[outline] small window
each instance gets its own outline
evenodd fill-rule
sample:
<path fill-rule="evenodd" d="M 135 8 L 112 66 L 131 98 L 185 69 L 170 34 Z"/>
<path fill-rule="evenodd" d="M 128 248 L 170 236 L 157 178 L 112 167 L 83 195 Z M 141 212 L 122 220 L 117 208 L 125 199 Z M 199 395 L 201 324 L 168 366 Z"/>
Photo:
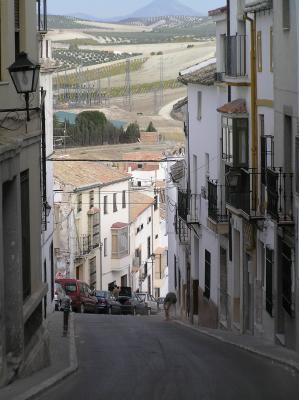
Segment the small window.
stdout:
<path fill-rule="evenodd" d="M 141 181 L 138 181 L 137 184 L 138 187 L 141 187 Z"/>
<path fill-rule="evenodd" d="M 283 25 L 283 29 L 285 30 L 289 30 L 290 28 L 290 4 L 289 0 L 282 0 L 282 9 Z"/>
<path fill-rule="evenodd" d="M 143 230 L 144 226 L 145 225 L 141 224 L 140 229 L 141 230 Z"/>
<path fill-rule="evenodd" d="M 94 191 L 90 191 L 89 194 L 89 207 L 90 209 L 94 207 Z"/>
<path fill-rule="evenodd" d="M 258 72 L 262 72 L 262 32 L 260 31 L 258 32 L 257 33 L 257 62 Z"/>
<path fill-rule="evenodd" d="M 122 208 L 126 208 L 126 191 L 124 191 L 126 190 L 122 191 Z"/>
<path fill-rule="evenodd" d="M 137 168 L 140 169 L 144 168 L 143 167 L 143 164 L 139 164 L 141 163 L 137 164 Z"/>
<path fill-rule="evenodd" d="M 108 196 L 104 196 L 104 214 L 108 214 Z"/>
<path fill-rule="evenodd" d="M 197 119 L 200 120 L 201 120 L 202 116 L 202 92 L 198 92 L 197 95 Z"/>
<path fill-rule="evenodd" d="M 104 257 L 108 256 L 107 255 L 107 238 L 104 238 Z"/>
<path fill-rule="evenodd" d="M 151 217 L 149 217 L 147 221 L 148 224 L 151 223 Z"/>
<path fill-rule="evenodd" d="M 158 197 L 156 194 L 154 197 L 154 210 L 155 212 L 158 208 Z"/>
<path fill-rule="evenodd" d="M 80 192 L 77 196 L 77 212 L 78 212 L 82 211 L 82 195 Z"/>
<path fill-rule="evenodd" d="M 115 192 L 113 195 L 113 212 L 117 212 L 117 195 Z"/>
<path fill-rule="evenodd" d="M 210 294 L 211 278 L 211 255 L 209 251 L 205 250 L 205 287 L 204 296 L 208 299 L 210 298 Z"/>
<path fill-rule="evenodd" d="M 273 27 L 270 27 L 270 72 L 273 72 L 274 67 L 273 62 Z"/>
<path fill-rule="evenodd" d="M 20 52 L 20 0 L 14 0 L 14 8 L 15 26 L 15 56 L 17 56 Z"/>

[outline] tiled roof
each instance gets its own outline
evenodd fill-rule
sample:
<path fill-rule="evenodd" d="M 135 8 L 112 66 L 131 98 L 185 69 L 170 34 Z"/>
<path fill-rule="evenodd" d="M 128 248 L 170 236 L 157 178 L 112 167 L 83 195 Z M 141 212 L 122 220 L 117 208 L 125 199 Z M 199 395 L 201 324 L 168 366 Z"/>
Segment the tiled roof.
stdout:
<path fill-rule="evenodd" d="M 217 16 L 227 12 L 227 8 L 228 7 L 225 6 L 215 9 L 209 11 L 208 14 L 209 16 L 214 17 L 212 16 Z"/>
<path fill-rule="evenodd" d="M 245 12 L 256 12 L 268 10 L 273 8 L 273 0 L 260 0 L 256 1 L 253 1 L 245 5 Z"/>
<path fill-rule="evenodd" d="M 178 77 L 178 81 L 179 81 L 186 85 L 190 84 L 199 84 L 209 86 L 214 85 L 215 79 L 216 68 L 216 64 L 215 59 L 212 59 L 210 63 L 201 63 L 197 65 L 192 68 L 190 68 L 190 72 L 189 73 L 187 69 L 187 73 L 183 74 Z"/>
<path fill-rule="evenodd" d="M 129 198 L 130 204 L 130 223 L 131 223 L 137 219 L 137 217 L 151 205 L 154 203 L 154 199 L 151 197 L 137 191 L 131 191 L 130 194 Z"/>
<path fill-rule="evenodd" d="M 54 162 L 54 176 L 63 183 L 68 184 L 78 189 L 82 187 L 95 185 L 105 185 L 122 180 L 128 179 L 130 178 L 128 174 L 122 173 L 117 170 L 108 167 L 95 162 L 64 161 L 58 162 Z"/>
<path fill-rule="evenodd" d="M 126 223 L 121 222 L 118 222 L 114 223 L 111 227 L 111 229 L 120 229 L 128 226 L 128 224 Z"/>
<path fill-rule="evenodd" d="M 232 114 L 245 114 L 247 113 L 247 109 L 245 100 L 241 99 L 237 99 L 229 103 L 224 104 L 224 105 L 217 109 L 217 111 L 221 113 Z"/>

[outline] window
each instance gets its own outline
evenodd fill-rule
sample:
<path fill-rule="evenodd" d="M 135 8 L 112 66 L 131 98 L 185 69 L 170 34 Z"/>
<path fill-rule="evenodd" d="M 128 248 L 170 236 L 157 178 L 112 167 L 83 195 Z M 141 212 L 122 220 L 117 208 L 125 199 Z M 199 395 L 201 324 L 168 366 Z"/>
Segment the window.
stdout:
<path fill-rule="evenodd" d="M 83 211 L 82 210 L 82 194 L 80 193 L 78 194 L 77 195 L 77 212 Z"/>
<path fill-rule="evenodd" d="M 108 196 L 104 196 L 104 214 L 108 214 Z"/>
<path fill-rule="evenodd" d="M 273 299 L 273 294 L 272 292 L 273 282 L 272 278 L 273 274 L 273 250 L 267 249 L 266 250 L 266 310 L 272 317 Z"/>
<path fill-rule="evenodd" d="M 94 207 L 94 191 L 90 191 L 89 194 L 89 207 L 90 209 Z"/>
<path fill-rule="evenodd" d="M 97 276 L 96 271 L 96 257 L 93 257 L 95 258 L 90 259 L 89 263 L 90 281 L 90 286 L 94 288 L 96 288 L 96 280 Z"/>
<path fill-rule="evenodd" d="M 273 64 L 273 27 L 270 27 L 270 72 L 273 72 L 274 67 Z"/>
<path fill-rule="evenodd" d="M 108 256 L 107 255 L 107 238 L 104 238 L 104 257 Z"/>
<path fill-rule="evenodd" d="M 117 229 L 115 228 L 111 229 L 112 241 L 112 258 L 122 258 L 128 255 L 128 227 L 124 227 L 124 228 Z"/>
<path fill-rule="evenodd" d="M 92 248 L 95 248 L 99 246 L 100 238 L 100 214 L 98 213 L 94 213 L 96 214 L 89 215 L 88 218 L 88 235 L 90 239 Z"/>
<path fill-rule="evenodd" d="M 117 195 L 115 192 L 113 195 L 113 212 L 117 212 Z"/>
<path fill-rule="evenodd" d="M 126 190 L 122 191 L 122 207 L 123 209 L 126 208 L 126 191 L 124 191 Z"/>
<path fill-rule="evenodd" d="M 141 181 L 138 181 L 137 184 L 138 187 L 141 187 Z"/>
<path fill-rule="evenodd" d="M 282 10 L 283 26 L 283 30 L 289 30 L 290 28 L 290 4 L 289 0 L 282 0 Z"/>
<path fill-rule="evenodd" d="M 154 210 L 155 212 L 158 208 L 158 197 L 156 194 L 154 197 Z"/>
<path fill-rule="evenodd" d="M 137 168 L 140 169 L 144 168 L 143 167 L 143 164 L 139 164 L 141 163 L 137 164 Z"/>
<path fill-rule="evenodd" d="M 262 33 L 263 32 L 259 31 L 257 33 L 257 62 L 258 72 L 262 72 Z"/>
<path fill-rule="evenodd" d="M 231 164 L 236 167 L 246 167 L 248 164 L 248 119 L 246 118 L 234 118 L 222 117 L 222 157 L 227 163 Z"/>
<path fill-rule="evenodd" d="M 201 120 L 202 116 L 202 92 L 197 92 L 197 119 L 200 120 Z"/>
<path fill-rule="evenodd" d="M 151 221 L 151 217 L 149 217 L 147 221 L 147 223 L 148 225 Z"/>
<path fill-rule="evenodd" d="M 30 296 L 31 292 L 31 265 L 30 242 L 30 205 L 29 182 L 29 170 L 25 170 L 27 171 L 22 172 L 20 177 L 21 189 L 21 224 L 22 246 L 22 269 L 23 291 L 23 300 Z"/>
<path fill-rule="evenodd" d="M 208 299 L 210 298 L 210 294 L 211 276 L 211 255 L 209 251 L 205 250 L 205 285 L 204 296 Z"/>
<path fill-rule="evenodd" d="M 261 136 L 261 179 L 263 184 L 266 185 L 266 172 L 267 168 L 272 168 L 273 166 L 274 146 L 273 136 Z"/>
<path fill-rule="evenodd" d="M 20 0 L 14 0 L 14 7 L 15 25 L 15 56 L 17 56 L 20 52 Z"/>
<path fill-rule="evenodd" d="M 150 258 L 151 254 L 151 239 L 149 236 L 147 239 L 147 258 Z"/>

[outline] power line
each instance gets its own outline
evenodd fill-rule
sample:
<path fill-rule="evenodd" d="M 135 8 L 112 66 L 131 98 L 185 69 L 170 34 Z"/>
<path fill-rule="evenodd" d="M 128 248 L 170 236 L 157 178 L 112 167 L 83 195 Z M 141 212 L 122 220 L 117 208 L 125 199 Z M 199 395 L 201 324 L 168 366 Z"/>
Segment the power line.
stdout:
<path fill-rule="evenodd" d="M 48 158 L 47 161 L 58 162 L 85 162 L 94 163 L 98 162 L 105 163 L 118 163 L 116 162 L 123 163 L 166 163 L 173 162 L 177 160 L 181 160 L 181 157 L 175 157 L 177 158 L 172 157 L 171 159 L 151 160 L 144 160 L 116 159 L 83 159 L 69 158 L 65 159 L 57 158 Z"/>

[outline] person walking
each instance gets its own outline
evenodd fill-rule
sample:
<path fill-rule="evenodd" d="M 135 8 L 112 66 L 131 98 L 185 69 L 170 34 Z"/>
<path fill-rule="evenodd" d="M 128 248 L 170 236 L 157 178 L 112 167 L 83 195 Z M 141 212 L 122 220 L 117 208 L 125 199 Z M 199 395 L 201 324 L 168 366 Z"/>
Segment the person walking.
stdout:
<path fill-rule="evenodd" d="M 164 300 L 164 306 L 165 316 L 165 320 L 169 320 L 170 318 L 170 312 L 172 307 L 174 308 L 177 301 L 177 298 L 175 293 L 171 292 L 169 292 L 166 296 Z"/>

